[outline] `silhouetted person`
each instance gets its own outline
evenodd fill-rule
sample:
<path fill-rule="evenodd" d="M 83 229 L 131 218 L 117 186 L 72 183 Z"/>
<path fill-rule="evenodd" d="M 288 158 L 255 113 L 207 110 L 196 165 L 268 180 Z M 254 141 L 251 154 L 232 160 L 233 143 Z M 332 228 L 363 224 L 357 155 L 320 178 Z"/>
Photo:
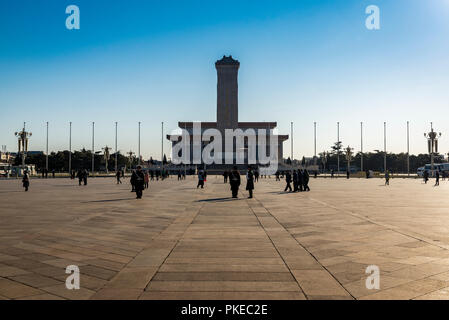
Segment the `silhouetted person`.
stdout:
<path fill-rule="evenodd" d="M 254 180 L 254 174 L 251 167 L 249 167 L 248 170 L 246 178 L 247 178 L 246 190 L 249 192 L 249 197 L 247 198 L 253 198 Z"/>
<path fill-rule="evenodd" d="M 386 171 L 385 176 L 385 185 L 389 185 L 390 175 L 389 171 Z"/>
<path fill-rule="evenodd" d="M 118 171 L 117 170 L 116 175 L 117 184 L 122 184 L 121 177 L 121 173 L 122 172 Z"/>
<path fill-rule="evenodd" d="M 332 169 L 331 172 L 331 178 L 334 178 L 334 169 Z"/>
<path fill-rule="evenodd" d="M 198 182 L 197 187 L 198 189 L 201 185 L 201 188 L 205 188 L 204 187 L 205 174 L 203 170 L 199 170 L 198 173 Z"/>
<path fill-rule="evenodd" d="M 142 170 L 141 166 L 138 166 L 136 171 L 133 172 L 134 176 L 134 181 L 135 185 L 136 199 L 141 199 L 142 197 L 143 192 L 144 188 L 145 178 L 144 172 Z"/>
<path fill-rule="evenodd" d="M 293 173 L 293 191 L 296 192 L 300 189 L 298 189 L 299 183 L 298 174 L 297 170 L 294 170 Z"/>
<path fill-rule="evenodd" d="M 298 170 L 298 184 L 299 190 L 297 190 L 301 192 L 304 191 L 304 174 L 302 170 Z"/>
<path fill-rule="evenodd" d="M 150 172 L 150 180 L 153 181 L 154 179 L 154 173 L 152 169 Z"/>
<path fill-rule="evenodd" d="M 26 190 L 24 191 L 28 191 L 29 185 L 30 185 L 29 176 L 27 171 L 25 171 L 23 177 L 22 181 L 24 189 Z"/>
<path fill-rule="evenodd" d="M 180 171 L 178 171 L 178 176 L 177 174 L 178 179 L 179 180 L 177 181 L 182 180 L 182 176 Z"/>
<path fill-rule="evenodd" d="M 223 173 L 224 181 L 224 183 L 227 183 L 228 177 L 228 171 L 225 170 Z"/>
<path fill-rule="evenodd" d="M 310 191 L 310 189 L 308 185 L 310 178 L 309 174 L 306 168 L 303 172 L 303 177 L 304 191 Z"/>
<path fill-rule="evenodd" d="M 259 178 L 259 171 L 257 170 L 255 170 L 254 175 L 255 182 L 258 182 Z"/>
<path fill-rule="evenodd" d="M 132 187 L 131 193 L 132 192 L 136 192 L 135 186 L 136 182 L 136 177 L 137 177 L 135 173 L 135 170 L 132 170 L 131 178 L 130 179 L 130 183 Z"/>
<path fill-rule="evenodd" d="M 438 169 L 435 174 L 436 179 L 435 186 L 439 186 L 440 174 Z"/>
<path fill-rule="evenodd" d="M 87 185 L 87 178 L 89 174 L 87 170 L 88 169 L 85 169 L 83 175 L 83 181 L 84 185 Z"/>
<path fill-rule="evenodd" d="M 55 178 L 55 169 L 52 169 L 52 178 Z"/>
<path fill-rule="evenodd" d="M 350 177 L 350 172 L 348 169 L 346 173 L 347 179 L 351 178 Z"/>
<path fill-rule="evenodd" d="M 287 171 L 285 175 L 286 186 L 284 190 L 285 193 L 288 189 L 290 193 L 292 190 L 291 184 L 292 180 L 292 178 L 290 172 L 291 171 Z"/>
<path fill-rule="evenodd" d="M 84 170 L 80 169 L 79 169 L 77 173 L 77 175 L 79 182 L 79 186 L 81 186 L 83 179 L 84 174 Z"/>
<path fill-rule="evenodd" d="M 237 167 L 238 166 L 234 166 L 232 171 L 230 172 L 229 176 L 229 180 L 231 188 L 232 194 L 232 198 L 237 198 L 238 194 L 239 187 L 241 183 L 240 173 L 238 172 Z"/>
<path fill-rule="evenodd" d="M 276 177 L 276 181 L 280 181 L 279 175 L 280 175 L 279 171 L 276 171 L 275 175 Z"/>
<path fill-rule="evenodd" d="M 144 185 L 145 189 L 148 189 L 149 187 L 149 175 L 147 171 L 146 171 L 144 175 Z"/>
<path fill-rule="evenodd" d="M 423 174 L 423 176 L 425 184 L 427 184 L 427 182 L 429 179 L 429 173 L 426 169 Z"/>

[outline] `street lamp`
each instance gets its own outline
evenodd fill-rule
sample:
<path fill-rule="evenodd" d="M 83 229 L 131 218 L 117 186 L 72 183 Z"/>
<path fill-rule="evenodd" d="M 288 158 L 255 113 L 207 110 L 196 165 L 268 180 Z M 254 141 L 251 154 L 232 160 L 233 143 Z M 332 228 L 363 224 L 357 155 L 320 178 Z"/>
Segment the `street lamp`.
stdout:
<path fill-rule="evenodd" d="M 110 148 L 107 146 L 105 146 L 105 147 L 101 149 L 104 151 L 104 156 L 106 167 L 106 174 L 108 174 L 108 161 L 110 157 L 110 151 L 109 153 Z"/>
<path fill-rule="evenodd" d="M 326 167 L 327 157 L 329 153 L 325 151 L 323 151 L 323 153 L 321 155 L 321 161 L 323 165 L 323 173 L 325 173 L 326 169 Z"/>
<path fill-rule="evenodd" d="M 441 136 L 443 134 L 439 133 L 438 133 L 433 130 L 433 123 L 431 123 L 431 131 L 427 133 L 424 133 L 424 137 L 427 139 L 428 143 L 428 151 L 430 155 L 431 159 L 431 170 L 433 176 L 434 166 L 434 155 L 438 153 L 438 140 Z"/>
<path fill-rule="evenodd" d="M 130 150 L 131 151 L 127 152 L 129 165 L 130 169 L 132 166 L 133 156 L 135 153 Z M 126 167 L 125 170 L 126 172 Z"/>
<path fill-rule="evenodd" d="M 28 150 L 28 143 L 29 139 L 32 135 L 32 133 L 25 130 L 25 121 L 24 124 L 22 131 L 18 132 L 15 132 L 15 135 L 18 139 L 18 153 L 22 153 L 22 166 L 25 167 L 25 160 L 26 154 Z"/>
<path fill-rule="evenodd" d="M 346 154 L 347 166 L 347 177 L 349 180 L 350 167 L 350 163 L 352 159 L 353 153 L 353 147 L 352 149 L 349 145 L 345 150 Z"/>

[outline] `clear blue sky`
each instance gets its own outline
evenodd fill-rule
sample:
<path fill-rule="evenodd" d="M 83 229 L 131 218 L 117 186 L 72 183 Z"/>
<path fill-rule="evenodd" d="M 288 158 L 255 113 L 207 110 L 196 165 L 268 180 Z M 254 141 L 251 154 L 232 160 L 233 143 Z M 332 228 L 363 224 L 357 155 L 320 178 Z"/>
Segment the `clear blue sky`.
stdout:
<path fill-rule="evenodd" d="M 119 121 L 119 149 L 123 152 L 137 149 L 137 122 L 142 121 L 142 153 L 144 157 L 160 158 L 160 123 L 164 120 L 166 131 L 177 128 L 177 120 L 216 121 L 216 72 L 213 63 L 224 54 L 231 54 L 241 62 L 239 77 L 239 117 L 241 121 L 277 121 L 280 133 L 290 134 L 290 121 L 295 122 L 294 149 L 295 158 L 313 154 L 313 122 L 318 121 L 318 151 L 327 150 L 336 139 L 336 122 L 341 121 L 341 140 L 359 150 L 359 121 L 365 122 L 365 151 L 383 148 L 383 120 L 388 122 L 388 150 L 395 152 L 405 151 L 406 120 L 411 120 L 411 153 L 418 153 L 427 151 L 423 134 L 433 120 L 437 129 L 443 132 L 440 150 L 449 153 L 449 0 L 328 0 L 190 1 L 2 0 L 0 4 L 0 144 L 15 152 L 17 143 L 14 134 L 25 122 L 33 133 L 30 150 L 45 150 L 45 122 L 50 121 L 50 150 L 68 149 L 68 122 L 73 121 L 73 149 L 91 146 L 91 121 L 96 121 L 96 149 L 114 145 L 114 122 Z M 365 28 L 365 8 L 372 3 L 381 9 L 381 29 L 373 32 Z M 66 5 L 77 4 L 81 12 L 81 30 L 65 29 Z M 290 141 L 284 144 L 285 157 L 290 154 Z M 164 142 L 165 148 L 168 152 L 169 142 Z"/>

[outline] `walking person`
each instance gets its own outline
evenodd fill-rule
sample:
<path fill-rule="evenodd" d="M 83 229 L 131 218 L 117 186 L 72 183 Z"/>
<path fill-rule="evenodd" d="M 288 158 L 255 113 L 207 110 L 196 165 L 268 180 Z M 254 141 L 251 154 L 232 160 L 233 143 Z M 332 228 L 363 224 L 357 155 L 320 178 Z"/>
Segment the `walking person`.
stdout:
<path fill-rule="evenodd" d="M 145 176 L 142 170 L 141 166 L 138 166 L 136 171 L 133 172 L 134 176 L 134 187 L 136 194 L 136 199 L 141 199 L 142 197 L 145 181 Z"/>
<path fill-rule="evenodd" d="M 303 177 L 304 191 L 310 191 L 310 189 L 308 185 L 310 178 L 310 176 L 307 169 L 306 168 L 303 172 Z"/>
<path fill-rule="evenodd" d="M 89 174 L 86 168 L 83 173 L 83 183 L 85 187 L 87 184 L 87 178 Z"/>
<path fill-rule="evenodd" d="M 232 194 L 232 198 L 237 198 L 238 196 L 238 192 L 241 181 L 240 174 L 237 169 L 237 166 L 234 166 L 232 171 L 230 172 L 229 176 L 229 180 L 231 188 Z"/>
<path fill-rule="evenodd" d="M 300 190 L 298 189 L 299 183 L 298 174 L 297 170 L 293 170 L 293 192 L 297 192 Z"/>
<path fill-rule="evenodd" d="M 28 171 L 25 171 L 23 177 L 22 181 L 23 185 L 23 188 L 26 190 L 24 191 L 28 191 L 28 189 L 30 184 Z"/>
<path fill-rule="evenodd" d="M 148 189 L 149 187 L 149 176 L 148 171 L 145 171 L 144 178 L 144 183 L 145 189 Z"/>
<path fill-rule="evenodd" d="M 292 189 L 291 185 L 292 179 L 290 171 L 287 171 L 285 175 L 286 186 L 284 190 L 285 193 L 288 189 L 290 193 L 291 191 L 292 193 Z"/>
<path fill-rule="evenodd" d="M 435 186 L 439 186 L 440 175 L 439 170 L 436 170 L 435 175 L 436 179 Z"/>
<path fill-rule="evenodd" d="M 81 186 L 83 179 L 84 171 L 81 169 L 79 169 L 77 173 L 77 175 L 79 182 L 79 186 Z"/>
<path fill-rule="evenodd" d="M 202 190 L 204 187 L 204 185 L 205 175 L 203 170 L 199 170 L 198 173 L 198 180 L 197 189 L 201 186 Z"/>
<path fill-rule="evenodd" d="M 423 174 L 423 178 L 426 185 L 429 179 L 429 173 L 426 169 Z"/>
<path fill-rule="evenodd" d="M 389 171 L 386 171 L 385 176 L 385 186 L 389 185 L 387 186 L 389 186 L 390 175 Z"/>
<path fill-rule="evenodd" d="M 116 175 L 117 184 L 122 184 L 121 179 L 121 173 L 122 172 L 118 171 L 117 170 Z"/>
<path fill-rule="evenodd" d="M 246 191 L 247 189 L 249 193 L 249 197 L 247 198 L 253 198 L 254 180 L 254 174 L 251 166 L 249 166 L 248 171 L 246 177 L 247 178 Z"/>
<path fill-rule="evenodd" d="M 259 178 L 259 171 L 257 168 L 254 173 L 255 182 L 258 182 Z"/>
<path fill-rule="evenodd" d="M 132 188 L 131 192 L 136 192 L 135 186 L 136 184 L 136 180 L 137 176 L 136 175 L 135 170 L 132 170 L 132 172 L 130 180 L 130 185 L 131 183 Z"/>
<path fill-rule="evenodd" d="M 280 181 L 279 175 L 280 175 L 279 171 L 276 171 L 275 175 L 276 179 L 276 181 Z"/>
<path fill-rule="evenodd" d="M 297 191 L 301 192 L 304 191 L 304 174 L 302 170 L 298 169 L 298 186 L 299 190 Z"/>
<path fill-rule="evenodd" d="M 224 170 L 223 175 L 224 179 L 224 183 L 227 183 L 228 177 L 228 171 L 226 170 Z"/>

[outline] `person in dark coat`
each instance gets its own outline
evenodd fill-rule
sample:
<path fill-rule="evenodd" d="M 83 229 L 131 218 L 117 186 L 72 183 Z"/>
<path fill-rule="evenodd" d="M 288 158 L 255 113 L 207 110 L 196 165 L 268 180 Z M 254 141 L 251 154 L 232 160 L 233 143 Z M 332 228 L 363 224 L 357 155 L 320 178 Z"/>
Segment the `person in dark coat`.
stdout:
<path fill-rule="evenodd" d="M 246 175 L 247 179 L 246 189 L 249 193 L 249 197 L 247 198 L 253 198 L 254 180 L 254 174 L 252 170 L 251 165 L 248 169 L 247 176 Z"/>
<path fill-rule="evenodd" d="M 257 170 L 255 170 L 254 174 L 255 182 L 258 182 L 259 178 L 259 171 Z"/>
<path fill-rule="evenodd" d="M 288 189 L 290 193 L 291 191 L 292 193 L 291 181 L 292 183 L 292 177 L 290 171 L 287 171 L 285 175 L 286 186 L 284 190 L 285 193 Z"/>
<path fill-rule="evenodd" d="M 435 186 L 439 186 L 440 177 L 440 173 L 439 170 L 436 170 L 435 176 L 436 174 L 436 179 Z"/>
<path fill-rule="evenodd" d="M 298 172 L 297 170 L 293 170 L 293 190 L 294 192 L 298 192 L 299 188 L 298 190 L 299 181 L 298 176 Z"/>
<path fill-rule="evenodd" d="M 139 166 L 136 168 L 138 169 L 133 172 L 134 178 L 134 186 L 136 194 L 136 199 L 141 199 L 145 185 L 145 176 L 143 171 L 142 170 L 141 166 Z"/>
<path fill-rule="evenodd" d="M 310 189 L 308 185 L 310 177 L 308 172 L 306 168 L 303 173 L 303 179 L 304 187 L 304 191 L 310 191 Z"/>
<path fill-rule="evenodd" d="M 299 190 L 300 192 L 304 191 L 304 174 L 303 170 L 298 170 L 298 178 Z"/>
<path fill-rule="evenodd" d="M 135 187 L 136 181 L 136 177 L 135 170 L 132 170 L 131 178 L 130 179 L 130 183 L 132 187 L 131 193 L 132 192 L 136 192 Z"/>
<path fill-rule="evenodd" d="M 240 175 L 237 169 L 237 166 L 234 166 L 232 171 L 230 172 L 229 176 L 229 180 L 231 188 L 232 194 L 232 198 L 237 198 L 238 194 L 239 187 L 241 183 Z"/>
<path fill-rule="evenodd" d="M 198 173 L 198 182 L 197 187 L 198 189 L 201 185 L 201 188 L 205 188 L 204 187 L 205 174 L 203 170 L 200 170 Z"/>
<path fill-rule="evenodd" d="M 279 175 L 280 175 L 279 171 L 276 171 L 275 175 L 276 179 L 276 181 L 280 181 Z"/>
<path fill-rule="evenodd" d="M 427 183 L 429 179 L 429 173 L 426 169 L 423 174 L 423 176 L 425 184 L 427 184 Z"/>
<path fill-rule="evenodd" d="M 87 185 L 87 178 L 89 174 L 87 170 L 88 169 L 85 169 L 83 175 L 83 181 L 84 185 Z"/>
<path fill-rule="evenodd" d="M 227 183 L 228 175 L 228 171 L 224 170 L 223 174 L 224 182 L 225 183 Z"/>
<path fill-rule="evenodd" d="M 116 173 L 117 184 L 122 184 L 121 177 L 121 173 L 122 172 L 118 171 Z"/>
<path fill-rule="evenodd" d="M 29 185 L 30 185 L 28 172 L 26 171 L 25 170 L 22 181 L 23 185 L 23 186 L 25 189 L 25 191 L 28 191 Z"/>
<path fill-rule="evenodd" d="M 77 177 L 79 181 L 79 186 L 81 186 L 83 179 L 84 174 L 84 170 L 80 169 L 79 171 L 78 169 L 77 176 Z"/>

